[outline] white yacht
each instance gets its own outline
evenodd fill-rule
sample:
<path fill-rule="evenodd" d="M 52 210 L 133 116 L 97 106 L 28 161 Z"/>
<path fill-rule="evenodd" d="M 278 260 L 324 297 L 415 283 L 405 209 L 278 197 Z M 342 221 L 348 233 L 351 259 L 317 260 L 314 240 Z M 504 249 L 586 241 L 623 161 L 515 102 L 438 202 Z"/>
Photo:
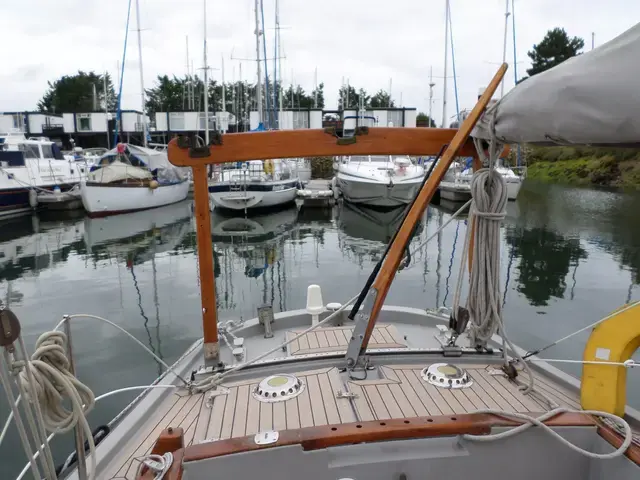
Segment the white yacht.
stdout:
<path fill-rule="evenodd" d="M 526 175 L 526 167 L 514 167 L 512 168 L 504 166 L 501 161 L 500 164 L 494 169 L 502 175 L 506 182 L 508 200 L 516 200 L 522 184 Z M 464 170 L 455 173 L 455 181 L 461 184 L 465 188 L 470 185 L 473 174 L 473 168 L 465 168 Z"/>
<path fill-rule="evenodd" d="M 239 162 L 232 168 L 214 169 L 213 180 L 208 186 L 211 207 L 233 210 L 241 210 L 280 206 L 294 202 L 298 189 L 301 185 L 300 179 L 290 163 L 279 159 L 273 160 L 252 160 L 248 162 Z"/>
<path fill-rule="evenodd" d="M 408 156 L 368 155 L 344 157 L 338 167 L 336 178 L 336 183 L 344 198 L 349 202 L 371 206 L 391 208 L 409 204 L 420 187 L 426 171 L 423 166 L 414 164 Z"/>
<path fill-rule="evenodd" d="M 46 138 L 28 139 L 21 133 L 12 133 L 4 134 L 0 133 L 0 217 L 10 216 L 26 212 L 36 207 L 38 202 L 37 198 L 38 192 L 58 190 L 62 192 L 68 191 L 80 183 L 86 174 L 85 167 L 72 160 L 65 159 L 56 143 Z"/>

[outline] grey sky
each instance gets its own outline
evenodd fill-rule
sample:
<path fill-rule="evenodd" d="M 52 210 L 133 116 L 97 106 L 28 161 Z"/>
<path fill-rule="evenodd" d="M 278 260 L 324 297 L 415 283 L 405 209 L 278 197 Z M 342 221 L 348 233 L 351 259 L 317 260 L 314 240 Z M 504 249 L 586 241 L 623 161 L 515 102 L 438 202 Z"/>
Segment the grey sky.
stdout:
<path fill-rule="evenodd" d="M 314 68 L 318 68 L 318 78 L 325 83 L 326 107 L 335 107 L 342 78 L 349 78 L 351 85 L 369 90 L 388 89 L 392 77 L 392 97 L 406 105 L 428 111 L 428 74 L 432 65 L 435 84 L 433 113 L 438 122 L 441 117 L 444 38 L 444 0 L 280 0 L 282 47 L 287 59 L 282 61 L 284 82 L 289 83 L 292 77 L 309 92 L 313 87 Z M 128 0 L 0 0 L 3 20 L 0 32 L 0 45 L 4 45 L 0 81 L 0 111 L 32 110 L 46 89 L 47 81 L 80 70 L 108 71 L 114 76 L 122 56 Z M 640 4 L 626 0 L 597 1 L 593 0 L 515 0 L 518 69 L 518 77 L 524 76 L 529 63 L 526 53 L 551 28 L 564 27 L 569 34 L 584 37 L 586 50 L 591 46 L 591 32 L 595 32 L 596 47 L 631 27 L 640 17 Z M 505 0 L 451 0 L 458 94 L 461 109 L 472 106 L 479 88 L 487 84 L 502 57 Z M 159 73 L 182 75 L 186 72 L 185 36 L 189 34 L 190 54 L 196 69 L 202 66 L 202 0 L 140 0 L 145 87 L 150 88 Z M 219 69 L 224 55 L 226 80 L 239 77 L 240 62 L 230 57 L 255 58 L 253 0 L 207 0 L 209 66 Z M 140 98 L 134 0 L 132 10 L 123 95 L 123 108 L 140 108 Z M 274 0 L 264 0 L 268 56 L 273 57 Z M 507 57 L 510 67 L 507 77 L 506 90 L 513 86 L 513 40 L 510 26 Z M 242 62 L 242 77 L 255 82 L 255 62 Z M 448 114 L 455 114 L 453 79 L 449 79 Z M 219 80 L 222 72 L 215 70 L 211 75 Z M 270 75 L 274 62 L 269 62 Z"/>

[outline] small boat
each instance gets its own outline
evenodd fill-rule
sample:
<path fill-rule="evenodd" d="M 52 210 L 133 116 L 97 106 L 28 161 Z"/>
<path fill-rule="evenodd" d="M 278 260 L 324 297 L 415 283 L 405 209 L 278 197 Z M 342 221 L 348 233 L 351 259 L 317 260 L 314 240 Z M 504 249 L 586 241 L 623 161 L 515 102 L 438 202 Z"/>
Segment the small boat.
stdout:
<path fill-rule="evenodd" d="M 375 207 L 392 208 L 409 204 L 419 189 L 424 179 L 425 171 L 423 166 L 413 164 L 408 156 L 396 155 L 368 155 L 366 156 L 346 156 L 339 165 L 336 175 L 336 183 L 344 199 L 352 203 Z"/>
<path fill-rule="evenodd" d="M 490 478 L 532 480 L 634 480 L 640 477 L 640 412 L 627 405 L 627 372 L 639 365 L 631 357 L 640 344 L 640 302 L 625 305 L 551 344 L 527 352 L 508 339 L 507 314 L 500 308 L 500 220 L 507 206 L 503 177 L 491 168 L 478 170 L 476 180 L 487 187 L 473 198 L 460 272 L 462 276 L 470 264 L 468 296 L 461 277 L 450 310 L 388 305 L 387 297 L 416 227 L 452 161 L 460 156 L 488 154 L 473 140 L 544 143 L 555 137 L 577 144 L 634 145 L 640 133 L 635 93 L 638 65 L 628 60 L 640 55 L 640 23 L 616 39 L 526 80 L 487 111 L 489 101 L 504 77 L 508 65 L 502 64 L 460 129 L 414 128 L 409 134 L 393 129 L 368 129 L 366 141 L 340 142 L 322 130 L 226 134 L 220 144 L 194 150 L 184 139 L 170 142 L 167 153 L 173 164 L 192 167 L 197 188 L 195 206 L 203 338 L 193 343 L 183 355 L 119 414 L 96 446 L 87 417 L 97 397 L 74 376 L 70 316 L 40 338 L 35 360 L 25 352 L 18 319 L 8 308 L 0 311 L 2 335 L 1 380 L 17 424 L 34 478 L 66 478 L 197 480 L 220 478 L 400 479 L 431 478 Z M 204 190 L 207 182 L 205 165 L 253 158 L 368 155 L 387 150 L 390 155 L 438 153 L 444 143 L 448 146 L 409 208 L 384 253 L 359 292 L 341 303 L 325 302 L 320 285 L 309 284 L 303 309 L 275 313 L 272 304 L 259 306 L 255 319 L 219 319 L 210 213 Z M 72 455 L 56 476 L 49 442 L 62 423 L 66 431 L 76 427 L 77 463 Z M 543 352 L 568 338 L 589 331 L 581 358 L 546 358 Z M 572 378 L 555 364 L 580 364 L 581 378 Z M 16 389 L 32 401 L 18 400 Z M 31 438 L 35 441 L 39 456 L 34 456 Z M 66 410 L 65 396 L 75 400 Z M 606 70 L 608 75 L 588 75 Z"/>
<path fill-rule="evenodd" d="M 267 160 L 251 160 L 229 168 L 214 170 L 214 180 L 209 183 L 208 190 L 211 203 L 216 208 L 240 211 L 247 209 L 254 209 L 281 206 L 294 202 L 301 183 L 290 163 L 279 159 Z"/>
<path fill-rule="evenodd" d="M 494 169 L 504 178 L 506 183 L 508 200 L 515 201 L 517 197 L 523 182 L 526 176 L 526 167 L 516 167 L 512 168 L 504 166 L 501 161 Z M 467 185 L 470 186 L 471 180 L 473 177 L 473 169 L 469 167 L 456 174 L 455 178 L 459 191 Z M 466 198 L 461 201 L 464 201 L 470 199 L 470 193 Z"/>
<path fill-rule="evenodd" d="M 52 191 L 46 191 L 44 190 L 37 193 L 37 201 L 38 205 L 49 210 L 74 210 L 83 208 L 80 189 L 79 185 L 75 185 L 72 189 L 62 192 L 60 188 L 56 186 Z"/>
<path fill-rule="evenodd" d="M 115 148 L 103 155 L 87 176 L 87 180 L 81 184 L 81 195 L 83 204 L 90 216 L 102 216 L 154 208 L 182 201 L 188 196 L 189 182 L 182 172 L 168 162 L 166 153 L 129 144 L 120 144 Z"/>
<path fill-rule="evenodd" d="M 0 218 L 27 213 L 38 206 L 38 195 L 52 192 L 56 187 L 63 194 L 76 187 L 85 176 L 85 166 L 76 164 L 74 160 L 65 159 L 57 144 L 46 138 L 28 139 L 21 133 L 0 134 Z"/>

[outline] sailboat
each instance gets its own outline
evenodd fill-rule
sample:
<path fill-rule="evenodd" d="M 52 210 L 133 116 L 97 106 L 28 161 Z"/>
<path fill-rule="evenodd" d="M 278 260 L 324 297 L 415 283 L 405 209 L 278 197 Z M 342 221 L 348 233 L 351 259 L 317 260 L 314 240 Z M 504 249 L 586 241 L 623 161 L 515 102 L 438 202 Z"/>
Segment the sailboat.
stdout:
<path fill-rule="evenodd" d="M 640 56 L 640 23 L 612 41 L 525 81 L 487 110 L 488 103 L 508 68 L 503 64 L 460 129 L 414 129 L 369 129 L 366 141 L 344 144 L 321 130 L 227 134 L 222 144 L 196 150 L 187 138 L 172 140 L 167 150 L 172 164 L 193 167 L 203 334 L 180 359 L 128 406 L 98 447 L 89 439 L 89 456 L 85 455 L 83 435 L 92 435 L 85 417 L 95 398 L 66 365 L 69 336 L 49 331 L 41 339 L 56 348 L 55 377 L 68 386 L 75 401 L 72 411 L 62 409 L 43 370 L 31 367 L 19 334 L 19 321 L 9 309 L 2 310 L 2 345 L 23 361 L 14 362 L 9 354 L 2 356 L 1 378 L 30 459 L 29 429 L 40 450 L 28 467 L 36 478 L 57 478 L 48 473 L 52 463 L 42 416 L 63 411 L 66 430 L 75 427 L 80 468 L 71 465 L 69 478 L 199 480 L 217 477 L 234 478 L 385 479 L 440 478 L 481 478 L 631 480 L 640 476 L 640 412 L 626 405 L 626 375 L 636 364 L 630 357 L 640 344 L 640 302 L 626 305 L 572 334 L 589 331 L 582 359 L 564 359 L 581 364 L 581 380 L 570 377 L 555 366 L 564 360 L 546 358 L 543 352 L 558 341 L 527 353 L 509 340 L 506 316 L 499 306 L 500 271 L 499 220 L 507 204 L 504 180 L 493 170 L 500 140 L 546 144 L 562 139 L 573 144 L 635 145 L 640 134 L 636 88 L 638 64 L 628 60 Z M 308 286 L 305 309 L 275 313 L 270 305 L 261 306 L 255 319 L 238 322 L 217 317 L 206 165 L 262 157 L 292 158 L 318 155 L 435 154 L 448 145 L 360 293 L 340 304 L 326 303 L 319 285 Z M 490 166 L 474 173 L 482 191 L 474 191 L 465 252 L 459 269 L 463 276 L 470 267 L 468 299 L 457 288 L 452 311 L 391 306 L 385 300 L 416 226 L 454 157 L 470 155 Z M 20 379 L 19 387 L 33 402 L 17 402 L 12 379 Z M 37 356 L 49 360 L 46 348 Z M 24 412 L 36 412 L 23 422 Z M 10 379 L 6 367 L 17 373 Z"/>
<path fill-rule="evenodd" d="M 294 202 L 298 191 L 302 186 L 299 171 L 310 175 L 310 169 L 304 168 L 309 162 L 301 158 L 294 161 L 277 158 L 272 159 L 252 159 L 214 170 L 214 179 L 209 185 L 209 195 L 211 204 L 216 208 L 240 211 L 263 208 L 284 206 Z M 265 131 L 263 120 L 262 81 L 260 63 L 260 36 L 265 34 L 260 28 L 258 16 L 258 0 L 255 0 L 255 25 L 257 65 L 257 79 L 256 98 L 258 109 L 259 126 L 253 131 Z"/>
<path fill-rule="evenodd" d="M 80 194 L 83 206 L 90 216 L 103 216 L 154 208 L 185 200 L 190 190 L 187 175 L 169 163 L 165 152 L 148 148 L 148 129 L 145 111 L 145 93 L 143 81 L 142 53 L 139 4 L 136 0 L 136 16 L 138 36 L 142 122 L 142 147 L 130 144 L 120 143 L 113 149 L 102 155 L 80 186 Z M 120 113 L 120 103 L 122 91 L 118 97 L 118 110 Z"/>

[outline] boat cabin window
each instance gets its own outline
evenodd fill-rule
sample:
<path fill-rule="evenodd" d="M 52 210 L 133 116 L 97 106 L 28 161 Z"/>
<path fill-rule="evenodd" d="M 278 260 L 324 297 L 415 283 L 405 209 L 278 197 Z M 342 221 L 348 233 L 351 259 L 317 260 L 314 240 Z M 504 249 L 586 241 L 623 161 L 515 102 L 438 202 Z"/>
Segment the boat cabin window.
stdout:
<path fill-rule="evenodd" d="M 41 146 L 42 150 L 43 158 L 47 159 L 51 159 L 51 158 L 59 160 L 63 160 L 64 158 L 58 146 L 52 143 L 53 144 L 42 144 Z"/>
<path fill-rule="evenodd" d="M 389 162 L 389 156 L 385 155 L 371 155 L 371 157 L 370 157 L 372 162 Z"/>
<path fill-rule="evenodd" d="M 40 156 L 40 152 L 39 148 L 37 144 L 20 144 L 19 149 L 24 153 L 24 157 L 28 159 L 37 159 L 41 158 Z"/>
<path fill-rule="evenodd" d="M 351 156 L 350 159 L 350 161 L 355 162 L 367 162 L 369 161 L 369 157 L 367 156 Z"/>
<path fill-rule="evenodd" d="M 0 150 L 0 166 L 5 167 L 19 167 L 25 165 L 23 152 L 17 151 L 10 151 Z"/>

